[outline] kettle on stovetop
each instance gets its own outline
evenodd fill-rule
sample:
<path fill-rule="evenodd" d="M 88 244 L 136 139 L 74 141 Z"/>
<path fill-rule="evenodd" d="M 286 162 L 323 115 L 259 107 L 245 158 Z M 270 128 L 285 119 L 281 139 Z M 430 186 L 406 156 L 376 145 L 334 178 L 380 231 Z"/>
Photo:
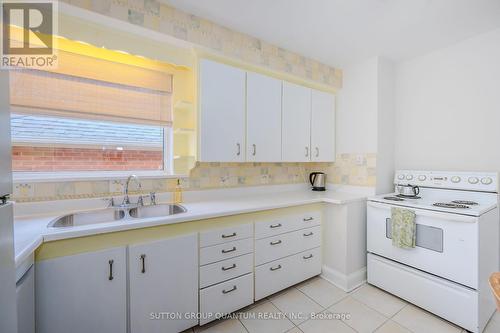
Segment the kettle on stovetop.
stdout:
<path fill-rule="evenodd" d="M 325 186 L 326 182 L 326 174 L 322 172 L 313 172 L 309 175 L 309 179 L 312 186 L 312 190 L 315 191 L 324 191 L 326 190 Z"/>

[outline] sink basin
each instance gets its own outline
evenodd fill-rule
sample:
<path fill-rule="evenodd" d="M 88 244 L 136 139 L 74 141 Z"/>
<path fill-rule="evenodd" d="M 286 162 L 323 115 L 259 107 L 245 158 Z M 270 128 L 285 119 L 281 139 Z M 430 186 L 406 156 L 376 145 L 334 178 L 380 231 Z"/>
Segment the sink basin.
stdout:
<path fill-rule="evenodd" d="M 61 217 L 55 220 L 48 225 L 48 227 L 59 228 L 71 227 L 102 223 L 111 222 L 123 219 L 125 216 L 125 211 L 116 209 L 104 209 L 100 210 L 70 214 Z"/>
<path fill-rule="evenodd" d="M 157 204 L 159 205 L 143 206 L 134 208 L 129 211 L 131 217 L 136 218 L 146 218 L 167 216 L 187 212 L 186 208 L 180 205 L 176 204 Z"/>

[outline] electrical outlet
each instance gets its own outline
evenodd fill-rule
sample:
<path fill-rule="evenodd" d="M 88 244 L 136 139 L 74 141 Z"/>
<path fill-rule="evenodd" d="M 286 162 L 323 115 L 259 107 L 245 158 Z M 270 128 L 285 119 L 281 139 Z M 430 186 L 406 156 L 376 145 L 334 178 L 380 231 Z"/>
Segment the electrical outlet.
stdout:
<path fill-rule="evenodd" d="M 364 155 L 360 154 L 356 155 L 355 159 L 355 163 L 356 165 L 361 166 L 366 164 L 366 161 Z"/>

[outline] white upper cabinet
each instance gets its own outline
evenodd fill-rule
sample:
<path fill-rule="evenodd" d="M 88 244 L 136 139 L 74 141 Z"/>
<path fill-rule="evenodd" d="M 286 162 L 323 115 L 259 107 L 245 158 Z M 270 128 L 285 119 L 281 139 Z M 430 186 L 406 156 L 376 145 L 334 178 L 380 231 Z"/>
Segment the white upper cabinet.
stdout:
<path fill-rule="evenodd" d="M 245 83 L 246 72 L 240 69 L 208 60 L 202 59 L 200 63 L 199 77 L 200 101 L 200 161 L 213 162 L 245 162 Z"/>
<path fill-rule="evenodd" d="M 198 238 L 196 233 L 188 235 L 161 240 L 145 244 L 129 245 L 129 278 L 130 300 L 130 333 L 137 333 L 147 332 L 151 333 L 170 332 L 180 332 L 198 324 L 195 318 L 182 317 L 174 319 L 160 318 L 151 319 L 150 314 L 163 312 L 183 314 L 198 312 Z"/>
<path fill-rule="evenodd" d="M 305 162 L 310 161 L 311 152 L 310 145 L 311 97 L 311 89 L 306 87 L 283 81 L 283 89 L 282 136 L 282 161 L 287 162 Z"/>
<path fill-rule="evenodd" d="M 199 84 L 200 126 L 199 145 L 200 149 L 199 160 L 205 162 L 333 162 L 335 158 L 335 95 L 277 79 L 208 60 L 200 59 Z"/>
<path fill-rule="evenodd" d="M 311 107 L 312 111 L 311 122 L 311 161 L 320 162 L 331 162 L 335 160 L 335 96 L 332 94 L 312 89 L 311 98 Z"/>
<path fill-rule="evenodd" d="M 247 139 L 246 160 L 253 162 L 277 162 L 281 161 L 281 114 L 282 92 L 282 81 L 274 78 L 255 73 L 247 72 Z"/>

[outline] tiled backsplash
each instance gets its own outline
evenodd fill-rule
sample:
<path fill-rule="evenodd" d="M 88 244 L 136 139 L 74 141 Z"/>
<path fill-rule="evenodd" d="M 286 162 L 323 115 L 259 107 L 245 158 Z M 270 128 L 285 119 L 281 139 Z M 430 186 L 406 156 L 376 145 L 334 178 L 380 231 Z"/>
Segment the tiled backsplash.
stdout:
<path fill-rule="evenodd" d="M 342 71 L 298 54 L 281 48 L 251 36 L 232 30 L 200 17 L 184 12 L 157 0 L 61 0 L 64 2 L 111 17 L 159 32 L 218 52 L 224 55 L 246 62 L 269 68 L 276 71 L 282 72 L 340 89 L 342 85 Z"/>
<path fill-rule="evenodd" d="M 339 154 L 335 163 L 198 163 L 191 171 L 189 176 L 180 180 L 183 190 L 196 190 L 231 187 L 303 183 L 308 182 L 308 174 L 313 171 L 327 172 L 327 179 L 328 183 L 363 186 L 375 186 L 376 180 L 375 172 L 376 162 L 376 154 Z M 13 199 L 19 202 L 42 201 L 112 196 L 123 194 L 124 180 L 103 180 L 101 181 L 81 181 L 18 183 L 14 184 Z M 159 178 L 159 179 L 141 179 L 143 193 L 156 192 L 172 192 L 176 185 L 176 179 Z"/>

